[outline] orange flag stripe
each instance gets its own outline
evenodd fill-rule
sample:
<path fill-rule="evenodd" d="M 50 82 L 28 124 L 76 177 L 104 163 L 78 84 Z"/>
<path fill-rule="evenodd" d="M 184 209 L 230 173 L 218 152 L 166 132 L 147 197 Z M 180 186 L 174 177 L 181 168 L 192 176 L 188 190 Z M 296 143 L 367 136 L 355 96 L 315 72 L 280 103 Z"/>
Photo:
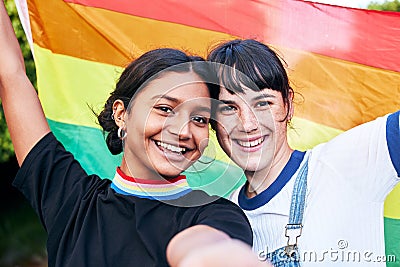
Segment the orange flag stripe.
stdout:
<path fill-rule="evenodd" d="M 36 44 L 53 52 L 87 60 L 121 66 L 129 62 L 132 55 L 136 56 L 148 50 L 162 46 L 173 47 L 184 49 L 190 47 L 192 52 L 205 56 L 209 47 L 218 41 L 232 38 L 232 36 L 216 32 L 160 21 L 132 16 L 101 9 L 66 3 L 59 1 L 53 1 L 44 7 L 38 6 L 41 20 L 36 17 L 32 17 L 33 38 Z M 310 53 L 281 47 L 277 47 L 289 64 L 290 74 L 294 88 L 305 98 L 305 105 L 298 105 L 296 115 L 305 119 L 341 130 L 345 130 L 384 114 L 398 109 L 400 98 L 394 98 L 391 92 L 399 90 L 400 73 L 373 68 L 367 66 Z M 363 99 L 364 103 L 358 103 L 359 99 Z M 311 74 L 313 78 L 311 83 L 309 79 Z M 45 33 L 38 29 L 46 29 Z M 376 99 L 376 91 L 380 97 Z M 316 73 L 310 74 L 309 69 Z"/>
<path fill-rule="evenodd" d="M 300 93 L 295 95 L 295 115 L 308 120 L 327 126 L 341 130 L 346 130 L 365 122 L 367 122 L 385 114 L 397 111 L 400 106 L 400 72 L 388 71 L 354 63 L 290 49 L 281 48 L 279 49 L 289 65 L 288 71 L 294 91 Z"/>
<path fill-rule="evenodd" d="M 115 11 L 128 14 L 157 20 L 177 23 L 224 33 L 246 38 L 254 37 L 267 43 L 283 46 L 359 63 L 365 65 L 391 70 L 400 71 L 400 54 L 396 52 L 400 46 L 400 12 L 383 12 L 339 7 L 304 1 L 287 0 L 259 1 L 238 0 L 232 1 L 214 1 L 210 0 L 200 1 L 152 0 L 143 5 L 142 0 L 121 0 L 117 1 L 97 0 L 65 0 L 68 2 Z"/>
<path fill-rule="evenodd" d="M 52 1 L 48 2 L 37 0 L 30 0 L 28 5 L 32 14 L 39 14 L 31 17 L 31 24 L 34 42 L 41 47 L 46 48 L 58 54 L 62 54 L 88 60 L 119 66 L 123 66 L 130 62 L 132 58 L 137 56 L 148 50 L 165 46 L 186 49 L 190 47 L 190 52 L 206 56 L 210 40 L 226 40 L 233 37 L 229 35 L 172 23 L 162 22 L 101 9 L 66 3 L 61 1 Z"/>

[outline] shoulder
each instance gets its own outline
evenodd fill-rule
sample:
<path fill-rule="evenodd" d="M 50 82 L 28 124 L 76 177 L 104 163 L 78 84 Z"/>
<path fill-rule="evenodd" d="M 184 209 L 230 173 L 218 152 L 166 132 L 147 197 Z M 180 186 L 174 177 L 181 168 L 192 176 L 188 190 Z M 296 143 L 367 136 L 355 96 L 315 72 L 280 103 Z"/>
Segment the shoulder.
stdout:
<path fill-rule="evenodd" d="M 190 194 L 197 197 L 201 197 L 203 201 L 197 208 L 196 224 L 201 224 L 210 226 L 227 234 L 232 238 L 241 240 L 247 244 L 252 245 L 252 230 L 248 218 L 239 206 L 227 199 L 215 196 L 210 196 L 201 191 L 194 191 Z"/>
<path fill-rule="evenodd" d="M 236 204 L 238 204 L 238 200 L 240 192 L 241 192 L 242 188 L 246 186 L 246 183 L 240 187 L 232 192 L 228 197 L 228 199 Z"/>
<path fill-rule="evenodd" d="M 237 209 L 241 210 L 236 204 L 229 200 L 219 196 L 214 195 L 210 195 L 204 191 L 198 190 L 193 190 L 187 194 L 177 199 L 168 202 L 173 205 L 183 207 L 190 207 L 200 209 L 210 209 L 226 207 L 227 208 Z"/>
<path fill-rule="evenodd" d="M 244 213 L 240 207 L 231 201 L 222 197 L 218 196 L 211 196 L 204 192 L 200 190 L 194 190 L 189 193 L 177 199 L 170 201 L 162 201 L 171 206 L 174 206 L 182 210 L 182 212 L 193 215 L 199 220 L 219 220 L 225 218 L 229 218 L 233 220 L 242 220 L 247 221 L 246 217 Z"/>
<path fill-rule="evenodd" d="M 193 190 L 190 194 L 190 198 L 203 199 L 202 204 L 206 206 L 213 206 L 218 205 L 231 207 L 235 209 L 239 209 L 241 210 L 238 205 L 237 205 L 232 201 L 223 197 L 214 195 L 210 195 L 203 191 L 199 190 Z"/>
<path fill-rule="evenodd" d="M 68 153 L 65 149 L 63 145 L 58 141 L 52 132 L 49 132 L 36 143 L 29 152 L 22 164 L 20 168 L 25 168 L 25 165 L 30 165 L 34 163 L 37 164 L 39 163 L 39 160 L 47 158 L 53 156 L 57 153 L 59 152 L 64 153 Z"/>

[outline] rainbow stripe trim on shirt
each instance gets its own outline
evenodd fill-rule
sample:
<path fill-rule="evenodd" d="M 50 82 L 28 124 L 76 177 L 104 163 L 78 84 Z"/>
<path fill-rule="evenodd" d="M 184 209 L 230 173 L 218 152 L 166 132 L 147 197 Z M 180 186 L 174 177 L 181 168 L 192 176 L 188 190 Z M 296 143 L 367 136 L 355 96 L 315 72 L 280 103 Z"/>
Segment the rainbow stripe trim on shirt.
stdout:
<path fill-rule="evenodd" d="M 124 174 L 119 167 L 118 167 L 113 180 L 112 181 L 111 188 L 115 190 L 118 193 L 125 195 L 129 195 L 138 197 L 143 198 L 161 200 L 171 200 L 176 199 L 188 193 L 192 190 L 187 183 L 186 176 L 182 175 L 170 180 L 149 180 L 131 177 Z"/>

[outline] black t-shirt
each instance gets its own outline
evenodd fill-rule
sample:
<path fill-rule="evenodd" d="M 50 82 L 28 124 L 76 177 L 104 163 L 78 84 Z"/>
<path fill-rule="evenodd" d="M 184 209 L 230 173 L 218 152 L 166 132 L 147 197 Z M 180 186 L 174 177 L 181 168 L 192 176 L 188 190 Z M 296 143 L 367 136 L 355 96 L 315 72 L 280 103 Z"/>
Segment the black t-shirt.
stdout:
<path fill-rule="evenodd" d="M 70 266 L 74 267 L 85 266 L 167 266 L 166 255 L 166 247 L 171 238 L 179 232 L 193 225 L 207 225 L 223 231 L 233 238 L 239 239 L 251 245 L 252 241 L 252 232 L 248 220 L 239 207 L 227 200 L 220 198 L 216 198 L 208 204 L 195 207 L 181 207 L 154 200 L 119 194 L 110 188 L 111 181 L 107 179 L 101 179 L 95 175 L 88 175 L 74 158 L 55 138 L 53 134 L 49 133 L 37 143 L 27 156 L 13 183 L 26 197 L 36 211 L 48 234 L 47 248 L 49 266 Z M 209 197 L 200 191 L 193 191 L 184 197 L 196 196 Z"/>

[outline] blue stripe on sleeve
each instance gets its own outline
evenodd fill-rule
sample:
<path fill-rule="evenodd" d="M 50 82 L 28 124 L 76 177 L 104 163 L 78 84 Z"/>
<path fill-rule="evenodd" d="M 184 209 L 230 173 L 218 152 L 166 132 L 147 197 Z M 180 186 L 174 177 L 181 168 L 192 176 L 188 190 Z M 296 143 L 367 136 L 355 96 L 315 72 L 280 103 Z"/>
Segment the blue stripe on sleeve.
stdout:
<path fill-rule="evenodd" d="M 396 171 L 398 176 L 400 177 L 400 134 L 399 117 L 400 111 L 398 111 L 388 116 L 386 126 L 386 136 L 388 148 L 391 160 L 394 167 Z"/>

